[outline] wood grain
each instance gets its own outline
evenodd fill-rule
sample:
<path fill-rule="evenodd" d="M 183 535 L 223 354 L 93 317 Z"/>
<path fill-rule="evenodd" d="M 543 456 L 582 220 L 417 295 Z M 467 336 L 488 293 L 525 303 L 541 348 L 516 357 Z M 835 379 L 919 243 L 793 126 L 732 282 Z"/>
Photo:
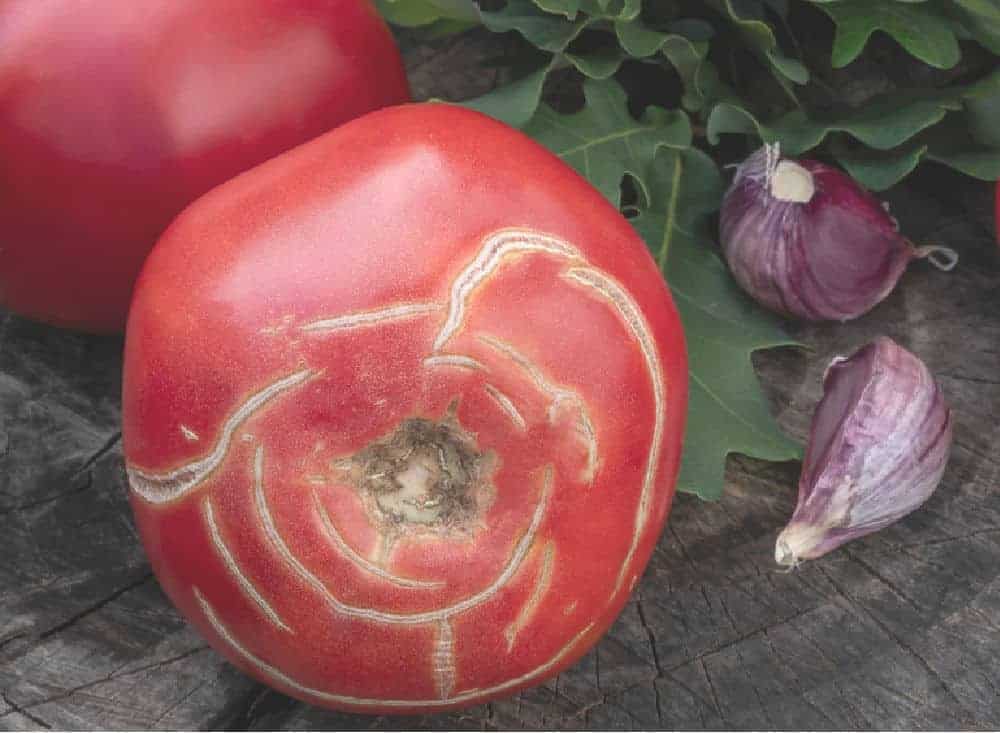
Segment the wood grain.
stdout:
<path fill-rule="evenodd" d="M 799 466 L 731 457 L 727 470 L 727 496 L 715 505 L 680 496 L 648 570 L 614 629 L 581 662 L 555 680 L 509 699 L 449 715 L 397 718 L 336 714 L 293 701 L 246 678 L 212 652 L 166 601 L 151 573 L 134 530 L 126 496 L 118 431 L 120 340 L 63 333 L 0 312 L 0 708 L 0 729 L 323 729 L 728 728 L 997 728 L 1000 720 L 1000 454 L 993 446 L 1000 437 L 1000 256 L 993 240 L 990 189 L 930 165 L 887 196 L 909 235 L 919 242 L 945 244 L 959 250 L 962 264 L 948 275 L 916 263 L 893 295 L 870 315 L 847 325 L 790 328 L 806 347 L 759 353 L 755 362 L 778 420 L 794 437 L 805 438 L 825 364 L 879 334 L 888 334 L 921 356 L 940 379 L 956 415 L 956 447 L 942 485 L 926 506 L 900 523 L 789 574 L 775 571 L 773 540 L 793 508 Z M 418 95 L 458 97 L 482 91 L 483 78 L 469 72 L 495 41 L 474 34 L 466 39 L 405 47 Z"/>

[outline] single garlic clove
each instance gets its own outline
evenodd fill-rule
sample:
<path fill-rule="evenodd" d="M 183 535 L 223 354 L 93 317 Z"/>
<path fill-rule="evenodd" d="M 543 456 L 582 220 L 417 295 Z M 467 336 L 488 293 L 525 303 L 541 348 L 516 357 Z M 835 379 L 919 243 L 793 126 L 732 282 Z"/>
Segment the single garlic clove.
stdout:
<path fill-rule="evenodd" d="M 916 249 L 899 231 L 898 223 L 878 200 L 840 170 L 815 161 L 782 159 L 778 144 L 765 145 L 740 165 L 722 204 L 720 234 L 724 255 L 736 280 L 757 302 L 783 315 L 816 321 L 846 321 L 866 313 L 890 293 L 914 257 L 926 257 L 943 269 L 951 269 L 943 254 L 954 260 L 954 251 L 938 247 Z"/>
<path fill-rule="evenodd" d="M 776 541 L 775 561 L 787 567 L 821 556 L 848 541 L 881 529 L 913 511 L 929 497 L 942 478 L 952 442 L 952 417 L 939 386 L 922 361 L 887 337 L 880 337 L 848 357 L 835 358 L 824 376 L 824 394 L 814 414 L 799 486 L 798 503 L 791 519 Z"/>

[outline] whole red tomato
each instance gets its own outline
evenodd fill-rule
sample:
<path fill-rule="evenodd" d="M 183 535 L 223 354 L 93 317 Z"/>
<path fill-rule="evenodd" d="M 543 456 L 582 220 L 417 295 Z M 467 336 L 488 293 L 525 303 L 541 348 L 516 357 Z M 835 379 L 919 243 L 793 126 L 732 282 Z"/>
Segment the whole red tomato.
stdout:
<path fill-rule="evenodd" d="M 585 653 L 619 613 L 657 542 L 673 494 L 686 402 L 686 360 L 679 321 L 667 289 L 642 242 L 618 212 L 568 166 L 518 132 L 474 112 L 444 105 L 409 105 L 369 114 L 228 182 L 192 205 L 172 224 L 147 261 L 136 289 L 125 343 L 124 441 L 133 505 L 147 553 L 167 594 L 213 645 L 245 671 L 291 695 L 322 705 L 362 711 L 424 711 L 461 706 L 512 693 L 557 673 Z"/>
<path fill-rule="evenodd" d="M 409 99 L 400 57 L 389 32 L 368 0 L 3 0 L 0 11 L 0 305 L 52 324 L 95 331 L 116 331 L 124 325 L 134 280 L 146 255 L 172 218 L 193 199 L 238 173 L 368 111 Z"/>

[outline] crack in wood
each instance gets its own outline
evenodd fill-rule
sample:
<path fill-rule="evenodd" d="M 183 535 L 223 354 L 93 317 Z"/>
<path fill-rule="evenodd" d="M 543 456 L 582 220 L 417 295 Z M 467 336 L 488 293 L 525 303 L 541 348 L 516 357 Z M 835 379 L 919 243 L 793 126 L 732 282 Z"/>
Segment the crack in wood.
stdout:
<path fill-rule="evenodd" d="M 764 702 L 759 690 L 754 682 L 753 678 L 743 656 L 740 644 L 731 645 L 735 652 L 737 661 L 742 672 L 754 694 L 754 696 L 767 724 L 766 728 L 774 729 L 775 727 L 771 719 L 770 712 Z M 738 629 L 735 619 L 731 613 L 725 601 L 724 595 L 720 594 L 719 601 L 723 611 L 734 631 Z"/>
<path fill-rule="evenodd" d="M 967 452 L 977 458 L 984 461 L 989 464 L 994 465 L 998 462 L 997 457 L 983 452 L 977 448 L 972 447 L 968 444 L 957 439 L 954 442 L 954 447 Z"/>
<path fill-rule="evenodd" d="M 724 725 L 729 725 L 725 712 L 721 705 L 716 688 L 709 671 L 704 657 L 699 659 L 701 668 L 711 693 L 713 705 Z"/>
<path fill-rule="evenodd" d="M 78 476 L 87 471 L 121 442 L 122 435 L 121 431 L 115 431 L 105 442 L 100 448 L 84 461 L 84 463 L 71 475 Z"/>
<path fill-rule="evenodd" d="M 54 728 L 39 717 L 32 714 L 26 709 L 19 706 L 10 698 L 6 692 L 0 692 L 0 696 L 6 704 L 10 707 L 10 711 L 0 716 L 0 718 L 6 717 L 12 713 L 16 713 L 30 720 L 37 725 L 50 730 Z"/>
<path fill-rule="evenodd" d="M 920 613 L 925 613 L 924 609 L 914 600 L 899 588 L 892 581 L 848 549 L 844 548 L 843 554 L 851 561 L 863 569 L 871 577 L 875 579 Z"/>
<path fill-rule="evenodd" d="M 902 638 L 890 629 L 877 615 L 858 600 L 849 595 L 820 564 L 819 569 L 836 589 L 838 593 L 854 607 L 860 610 L 891 640 L 901 649 L 914 658 L 933 680 L 937 682 L 945 693 L 952 701 L 957 706 L 964 712 L 968 712 L 960 700 L 944 680 L 940 673 L 931 666 L 927 660 Z"/>
<path fill-rule="evenodd" d="M 157 728 L 164 718 L 179 707 L 197 692 L 201 690 L 203 686 L 201 682 L 197 682 L 180 698 L 169 705 L 165 711 L 158 716 L 149 727 L 153 729 Z"/>
<path fill-rule="evenodd" d="M 152 572 L 146 572 L 142 577 L 118 589 L 111 594 L 90 605 L 57 625 L 40 633 L 38 639 L 43 640 L 63 631 L 87 616 L 100 610 L 127 593 L 146 583 L 153 578 Z"/>
<path fill-rule="evenodd" d="M 656 641 L 656 637 L 646 618 L 641 595 L 635 599 L 638 618 L 646 633 L 655 669 L 657 674 L 657 678 L 663 678 L 664 670 L 660 661 Z M 663 713 L 659 690 L 654 681 L 653 685 L 655 696 L 656 710 L 659 724 L 663 726 Z"/>
<path fill-rule="evenodd" d="M 783 626 L 798 618 L 816 610 L 816 606 L 794 612 L 788 616 L 762 626 L 757 627 L 730 640 L 682 661 L 669 667 L 664 671 L 668 673 L 717 654 L 779 626 Z"/>
<path fill-rule="evenodd" d="M 934 374 L 938 378 L 945 378 L 960 381 L 978 384 L 985 384 L 993 386 L 1000 386 L 1000 380 L 958 374 L 938 371 Z"/>
<path fill-rule="evenodd" d="M 0 507 L 0 516 L 6 515 L 30 509 L 74 495 L 90 489 L 93 485 L 93 476 L 89 469 L 95 465 L 99 460 L 113 449 L 121 441 L 121 432 L 117 431 L 104 444 L 84 460 L 80 467 L 73 471 L 67 478 L 74 479 L 86 473 L 86 478 L 83 484 L 71 488 L 42 498 L 14 506 Z M 4 442 L 4 453 L 0 457 L 6 457 L 10 451 L 9 443 Z"/>
<path fill-rule="evenodd" d="M 4 516 L 21 512 L 36 508 L 43 505 L 62 500 L 67 497 L 82 493 L 92 488 L 93 484 L 93 476 L 89 471 L 86 475 L 86 479 L 82 484 L 48 496 L 18 505 L 4 507 L 0 507 L 0 516 Z"/>
<path fill-rule="evenodd" d="M 63 691 L 58 694 L 31 703 L 23 706 L 22 715 L 24 710 L 31 710 L 44 705 L 71 697 L 77 693 L 109 682 L 141 673 L 153 669 L 169 665 L 210 649 L 209 645 L 203 644 L 172 657 L 124 671 L 116 671 L 98 679 L 71 688 Z M 0 715 L 0 720 L 8 714 Z"/>
<path fill-rule="evenodd" d="M 586 704 L 582 707 L 575 711 L 562 717 L 560 721 L 563 725 L 559 728 L 565 728 L 567 724 L 578 719 L 582 721 L 586 727 L 589 727 L 589 717 L 591 712 L 598 707 L 609 704 L 610 695 L 606 694 L 602 694 L 601 699 Z M 642 723 L 637 720 L 636 722 Z"/>
<path fill-rule="evenodd" d="M 20 632 L 1 640 L 0 641 L 0 651 L 15 641 L 19 639 L 24 638 L 29 636 L 28 632 Z"/>
<path fill-rule="evenodd" d="M 917 543 L 898 545 L 893 545 L 892 549 L 916 549 L 924 547 L 929 547 L 973 539 L 977 538 L 984 535 L 990 535 L 1000 533 L 1000 527 L 990 527 L 977 530 L 961 536 L 952 536 L 925 541 Z M 930 562 L 919 556 L 911 556 L 917 559 L 927 562 Z M 942 569 L 948 569 L 943 566 L 938 566 Z"/>
<path fill-rule="evenodd" d="M 791 667 L 778 650 L 770 636 L 767 629 L 761 630 L 761 637 L 770 652 L 772 658 L 788 673 L 794 687 L 798 692 L 803 688 L 799 681 L 796 671 Z"/>

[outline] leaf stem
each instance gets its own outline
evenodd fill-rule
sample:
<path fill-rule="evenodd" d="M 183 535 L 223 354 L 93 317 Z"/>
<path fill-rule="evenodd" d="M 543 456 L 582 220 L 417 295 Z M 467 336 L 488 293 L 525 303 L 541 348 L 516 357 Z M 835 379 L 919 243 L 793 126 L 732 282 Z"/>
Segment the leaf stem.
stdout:
<path fill-rule="evenodd" d="M 683 165 L 681 155 L 677 153 L 675 157 L 671 188 L 667 209 L 663 236 L 659 250 L 657 260 L 659 268 L 665 276 L 669 251 L 672 240 L 675 225 Z"/>

